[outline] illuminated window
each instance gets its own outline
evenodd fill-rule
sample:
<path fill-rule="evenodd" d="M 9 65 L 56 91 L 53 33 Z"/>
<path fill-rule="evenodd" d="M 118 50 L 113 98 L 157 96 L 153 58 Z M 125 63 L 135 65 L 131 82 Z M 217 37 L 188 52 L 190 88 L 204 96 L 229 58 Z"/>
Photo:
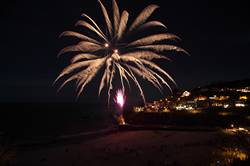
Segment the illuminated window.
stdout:
<path fill-rule="evenodd" d="M 239 99 L 242 100 L 247 100 L 249 98 L 246 96 L 240 96 Z"/>

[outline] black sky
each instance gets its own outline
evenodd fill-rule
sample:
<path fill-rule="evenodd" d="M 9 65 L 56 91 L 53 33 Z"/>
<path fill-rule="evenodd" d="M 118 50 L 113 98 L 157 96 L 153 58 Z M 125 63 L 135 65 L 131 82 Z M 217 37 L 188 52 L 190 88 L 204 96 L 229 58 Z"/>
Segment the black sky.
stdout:
<path fill-rule="evenodd" d="M 58 35 L 65 30 L 74 30 L 74 24 L 80 17 L 83 12 L 93 17 L 98 23 L 102 20 L 100 9 L 96 0 L 75 0 L 70 1 L 62 0 L 45 0 L 41 1 L 27 0 L 23 1 L 5 0 L 1 2 L 1 27 L 1 57 L 0 72 L 1 76 L 0 87 L 0 102 L 55 102 L 74 101 L 75 90 L 67 87 L 64 92 L 57 94 L 56 88 L 52 86 L 53 81 L 59 73 L 62 68 L 67 64 L 63 59 L 57 59 L 56 55 L 61 48 L 67 44 L 66 40 L 58 39 Z M 172 1 L 164 0 L 119 0 L 118 2 L 121 9 L 126 9 L 130 14 L 130 19 L 135 17 L 143 8 L 152 3 L 159 5 L 160 9 L 155 12 L 152 17 L 162 21 L 166 24 L 169 32 L 179 36 L 183 39 L 178 45 L 187 50 L 191 55 L 190 57 L 183 55 L 173 57 L 173 62 L 164 64 L 164 68 L 173 76 L 178 84 L 180 88 L 191 88 L 217 81 L 237 80 L 239 79 L 250 78 L 249 66 L 250 26 L 249 12 L 250 7 L 247 3 L 236 1 L 224 3 L 213 1 L 184 1 L 176 0 Z M 107 7 L 111 3 L 107 0 L 103 0 Z M 92 100 L 91 95 L 83 99 L 85 100 Z M 151 96 L 160 97 L 157 94 Z M 150 94 L 149 90 L 146 95 Z"/>

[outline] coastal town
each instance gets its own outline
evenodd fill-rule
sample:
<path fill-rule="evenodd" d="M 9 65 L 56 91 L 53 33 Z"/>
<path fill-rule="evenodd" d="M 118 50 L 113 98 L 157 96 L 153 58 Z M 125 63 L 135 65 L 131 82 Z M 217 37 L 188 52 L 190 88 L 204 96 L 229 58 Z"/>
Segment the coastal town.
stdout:
<path fill-rule="evenodd" d="M 134 112 L 162 112 L 181 111 L 185 111 L 193 113 L 198 113 L 207 110 L 245 110 L 245 111 L 249 110 L 250 102 L 250 86 L 244 86 L 246 87 L 234 88 L 220 88 L 216 87 L 208 88 L 207 87 L 203 88 L 198 88 L 190 91 L 184 90 L 180 90 L 174 94 L 158 101 L 155 101 L 151 103 L 147 103 L 144 107 L 134 107 Z"/>

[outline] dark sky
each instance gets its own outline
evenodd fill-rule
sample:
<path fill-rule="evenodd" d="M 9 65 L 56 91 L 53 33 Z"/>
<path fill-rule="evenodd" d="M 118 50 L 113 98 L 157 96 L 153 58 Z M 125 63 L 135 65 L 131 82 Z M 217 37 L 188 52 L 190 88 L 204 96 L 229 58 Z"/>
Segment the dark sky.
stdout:
<path fill-rule="evenodd" d="M 7 0 L 1 0 L 1 27 L 0 25 L 1 33 L 1 57 L 0 72 L 1 76 L 0 87 L 0 102 L 55 102 L 74 101 L 75 92 L 73 87 L 66 88 L 63 92 L 56 94 L 56 87 L 52 86 L 53 81 L 59 73 L 62 68 L 68 63 L 62 59 L 57 59 L 57 52 L 67 43 L 65 39 L 58 39 L 58 35 L 65 30 L 74 30 L 74 24 L 80 17 L 83 12 L 93 17 L 98 22 L 102 20 L 101 12 L 96 0 L 44 0 L 40 1 L 28 0 L 21 1 Z M 236 1 L 224 3 L 213 1 L 207 1 L 153 0 L 118 0 L 120 9 L 126 9 L 130 14 L 130 19 L 135 17 L 143 8 L 152 3 L 158 4 L 161 7 L 153 14 L 152 19 L 156 19 L 165 23 L 168 27 L 167 31 L 180 36 L 183 40 L 177 44 L 187 50 L 192 56 L 178 55 L 172 58 L 174 61 L 170 63 L 165 63 L 164 68 L 174 77 L 180 88 L 192 88 L 201 85 L 205 85 L 212 82 L 243 79 L 250 78 L 249 65 L 250 28 L 249 17 L 250 13 L 248 4 L 241 1 Z M 159 95 L 155 94 L 151 95 L 148 89 L 145 94 L 159 99 Z M 88 95 L 81 100 L 92 100 L 92 95 Z M 108 0 L 102 0 L 107 7 L 110 3 Z M 90 94 L 91 90 L 86 92 Z"/>

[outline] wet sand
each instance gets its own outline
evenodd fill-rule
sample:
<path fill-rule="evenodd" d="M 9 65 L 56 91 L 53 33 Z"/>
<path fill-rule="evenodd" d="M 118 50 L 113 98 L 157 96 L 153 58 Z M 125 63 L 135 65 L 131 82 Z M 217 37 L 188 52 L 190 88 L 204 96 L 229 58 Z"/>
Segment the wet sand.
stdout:
<path fill-rule="evenodd" d="M 130 166 L 173 165 L 205 165 L 210 159 L 212 152 L 217 148 L 215 143 L 219 138 L 218 131 L 205 132 L 195 131 L 191 132 L 185 131 L 122 131 L 101 136 L 82 141 L 80 140 L 73 142 L 67 142 L 53 146 L 54 145 L 45 145 L 41 147 L 32 148 L 32 147 L 19 149 L 17 155 L 18 165 L 33 166 L 53 166 L 57 165 L 64 166 L 97 166 L 101 165 L 116 166 Z"/>

